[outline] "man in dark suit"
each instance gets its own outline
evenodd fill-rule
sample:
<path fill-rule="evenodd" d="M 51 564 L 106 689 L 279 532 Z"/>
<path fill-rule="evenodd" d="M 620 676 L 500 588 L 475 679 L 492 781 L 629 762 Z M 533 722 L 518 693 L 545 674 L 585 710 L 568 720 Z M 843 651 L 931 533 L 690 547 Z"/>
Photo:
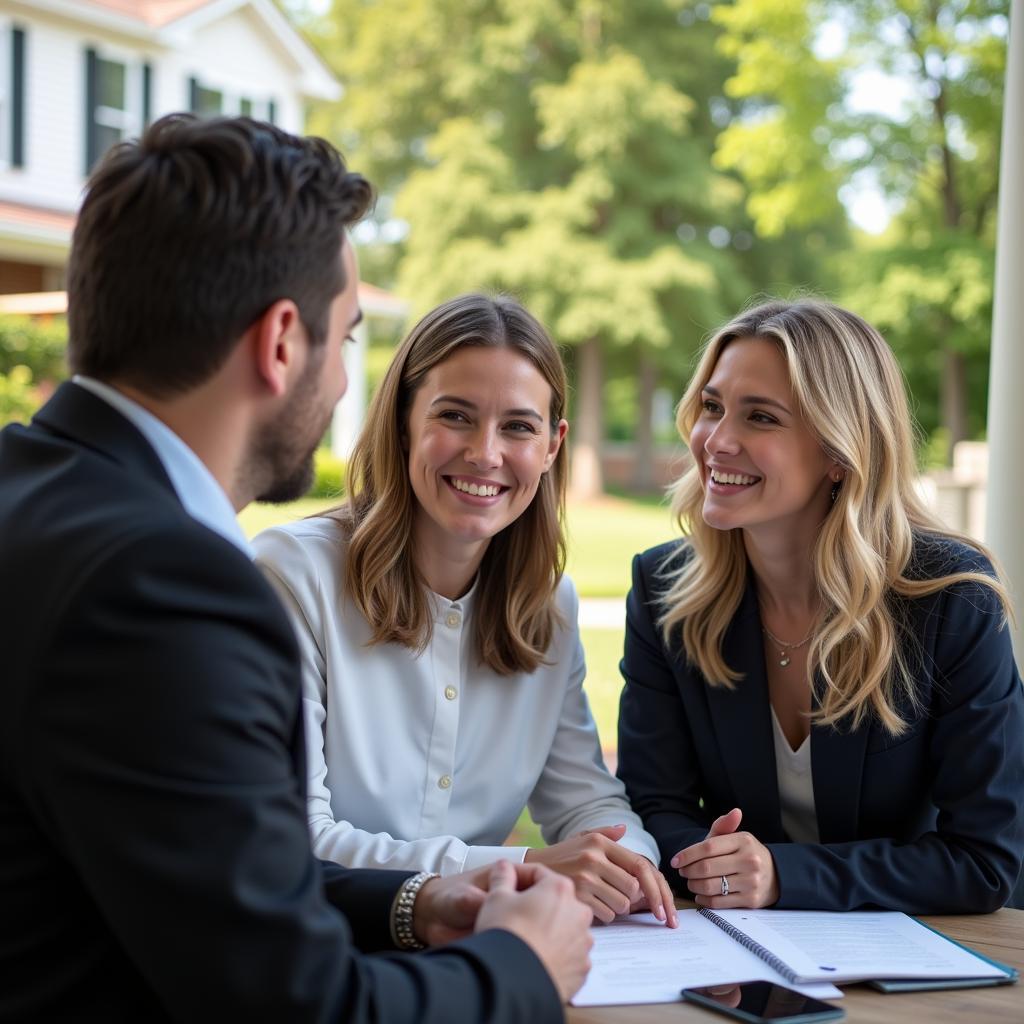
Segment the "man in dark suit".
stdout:
<path fill-rule="evenodd" d="M 347 871 L 312 857 L 307 834 L 297 646 L 283 611 L 251 561 L 233 514 L 254 498 L 289 499 L 309 485 L 313 451 L 346 384 L 340 347 L 358 320 L 357 269 L 344 229 L 363 216 L 371 189 L 329 146 L 244 119 L 204 122 L 172 115 L 112 152 L 93 175 L 76 228 L 69 268 L 69 356 L 75 374 L 28 425 L 0 433 L 0 621 L 3 625 L 0 732 L 0 1019 L 138 1021 L 556 1021 L 587 970 L 589 916 L 566 879 L 524 864 L 443 879 L 389 872 Z M 441 947 L 416 956 L 399 951 L 424 945 Z"/>

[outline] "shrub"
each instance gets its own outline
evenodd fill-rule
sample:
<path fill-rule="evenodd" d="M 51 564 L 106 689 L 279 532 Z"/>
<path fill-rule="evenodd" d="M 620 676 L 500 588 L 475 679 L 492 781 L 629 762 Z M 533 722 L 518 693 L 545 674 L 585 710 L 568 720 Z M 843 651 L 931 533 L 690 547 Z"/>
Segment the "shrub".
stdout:
<path fill-rule="evenodd" d="M 326 448 L 319 448 L 315 456 L 315 476 L 313 485 L 308 496 L 318 498 L 337 498 L 342 496 L 344 491 L 346 471 L 346 465 L 345 461 L 335 456 Z"/>
<path fill-rule="evenodd" d="M 15 366 L 26 366 L 35 382 L 58 382 L 67 376 L 65 357 L 67 337 L 66 322 L 61 319 L 46 323 L 19 316 L 0 315 L 0 374 L 9 374 Z"/>
<path fill-rule="evenodd" d="M 13 366 L 8 373 L 0 372 L 0 427 L 12 422 L 27 422 L 40 405 L 40 396 L 37 389 L 33 384 L 31 371 L 26 365 Z"/>

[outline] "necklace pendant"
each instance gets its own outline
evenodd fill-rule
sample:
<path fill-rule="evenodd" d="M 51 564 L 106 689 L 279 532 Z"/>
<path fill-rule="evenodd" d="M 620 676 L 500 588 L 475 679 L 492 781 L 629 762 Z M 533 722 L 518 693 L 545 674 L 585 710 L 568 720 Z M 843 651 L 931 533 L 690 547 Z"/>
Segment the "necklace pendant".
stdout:
<path fill-rule="evenodd" d="M 789 665 L 790 661 L 789 655 L 785 654 L 780 657 L 779 663 L 781 667 L 785 667 Z"/>

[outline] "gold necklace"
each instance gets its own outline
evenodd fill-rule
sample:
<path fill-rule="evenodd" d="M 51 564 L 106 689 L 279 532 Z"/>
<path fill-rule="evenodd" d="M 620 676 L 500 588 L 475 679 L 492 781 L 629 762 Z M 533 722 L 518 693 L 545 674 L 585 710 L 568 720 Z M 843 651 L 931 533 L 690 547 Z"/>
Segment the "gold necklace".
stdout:
<path fill-rule="evenodd" d="M 800 648 L 810 641 L 814 634 L 813 628 L 804 639 L 796 643 L 788 643 L 783 641 L 774 635 L 766 626 L 762 624 L 763 633 L 779 647 L 779 665 L 784 668 L 790 664 L 790 652 Z"/>

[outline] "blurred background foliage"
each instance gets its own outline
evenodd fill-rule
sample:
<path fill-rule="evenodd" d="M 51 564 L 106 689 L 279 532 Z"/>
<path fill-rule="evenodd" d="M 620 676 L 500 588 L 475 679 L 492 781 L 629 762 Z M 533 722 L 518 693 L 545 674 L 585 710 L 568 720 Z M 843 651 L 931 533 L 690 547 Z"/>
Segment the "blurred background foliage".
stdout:
<path fill-rule="evenodd" d="M 638 487 L 659 427 L 652 414 L 658 387 L 679 397 L 699 343 L 713 328 L 756 296 L 813 292 L 847 304 L 883 329 L 903 363 L 932 457 L 948 458 L 951 443 L 980 435 L 985 426 L 995 207 L 1008 3 L 970 0 L 736 0 L 727 4 L 676 0 L 294 0 L 288 5 L 346 86 L 342 100 L 312 110 L 310 129 L 331 138 L 381 191 L 375 217 L 358 233 L 365 276 L 411 300 L 413 317 L 452 294 L 478 288 L 510 291 L 526 301 L 566 348 L 574 386 L 573 430 L 575 455 L 626 435 L 637 444 Z M 871 234 L 857 227 L 848 212 L 869 191 L 890 213 L 884 232 Z"/>
<path fill-rule="evenodd" d="M 65 321 L 61 318 L 48 323 L 19 316 L 0 315 L 0 427 L 12 421 L 25 422 L 66 374 L 65 357 L 67 330 Z"/>
<path fill-rule="evenodd" d="M 409 299 L 412 317 L 453 294 L 479 288 L 513 292 L 544 320 L 565 350 L 572 380 L 572 439 L 579 497 L 603 490 L 597 449 L 607 439 L 634 444 L 635 489 L 652 490 L 653 447 L 672 438 L 671 404 L 681 394 L 701 341 L 726 318 L 757 297 L 811 292 L 845 303 L 882 329 L 903 363 L 922 428 L 922 461 L 946 463 L 954 442 L 983 435 L 986 417 L 997 177 L 1009 0 L 731 0 L 282 0 L 344 84 L 342 100 L 311 109 L 308 129 L 331 138 L 380 190 L 376 213 L 357 232 L 364 277 Z M 0 420 L 25 418 L 63 375 L 64 323 L 40 324 L 0 318 Z M 368 355 L 369 386 L 380 380 L 396 337 L 389 332 Z M 869 234 L 855 213 L 866 195 L 885 208 Z"/>

